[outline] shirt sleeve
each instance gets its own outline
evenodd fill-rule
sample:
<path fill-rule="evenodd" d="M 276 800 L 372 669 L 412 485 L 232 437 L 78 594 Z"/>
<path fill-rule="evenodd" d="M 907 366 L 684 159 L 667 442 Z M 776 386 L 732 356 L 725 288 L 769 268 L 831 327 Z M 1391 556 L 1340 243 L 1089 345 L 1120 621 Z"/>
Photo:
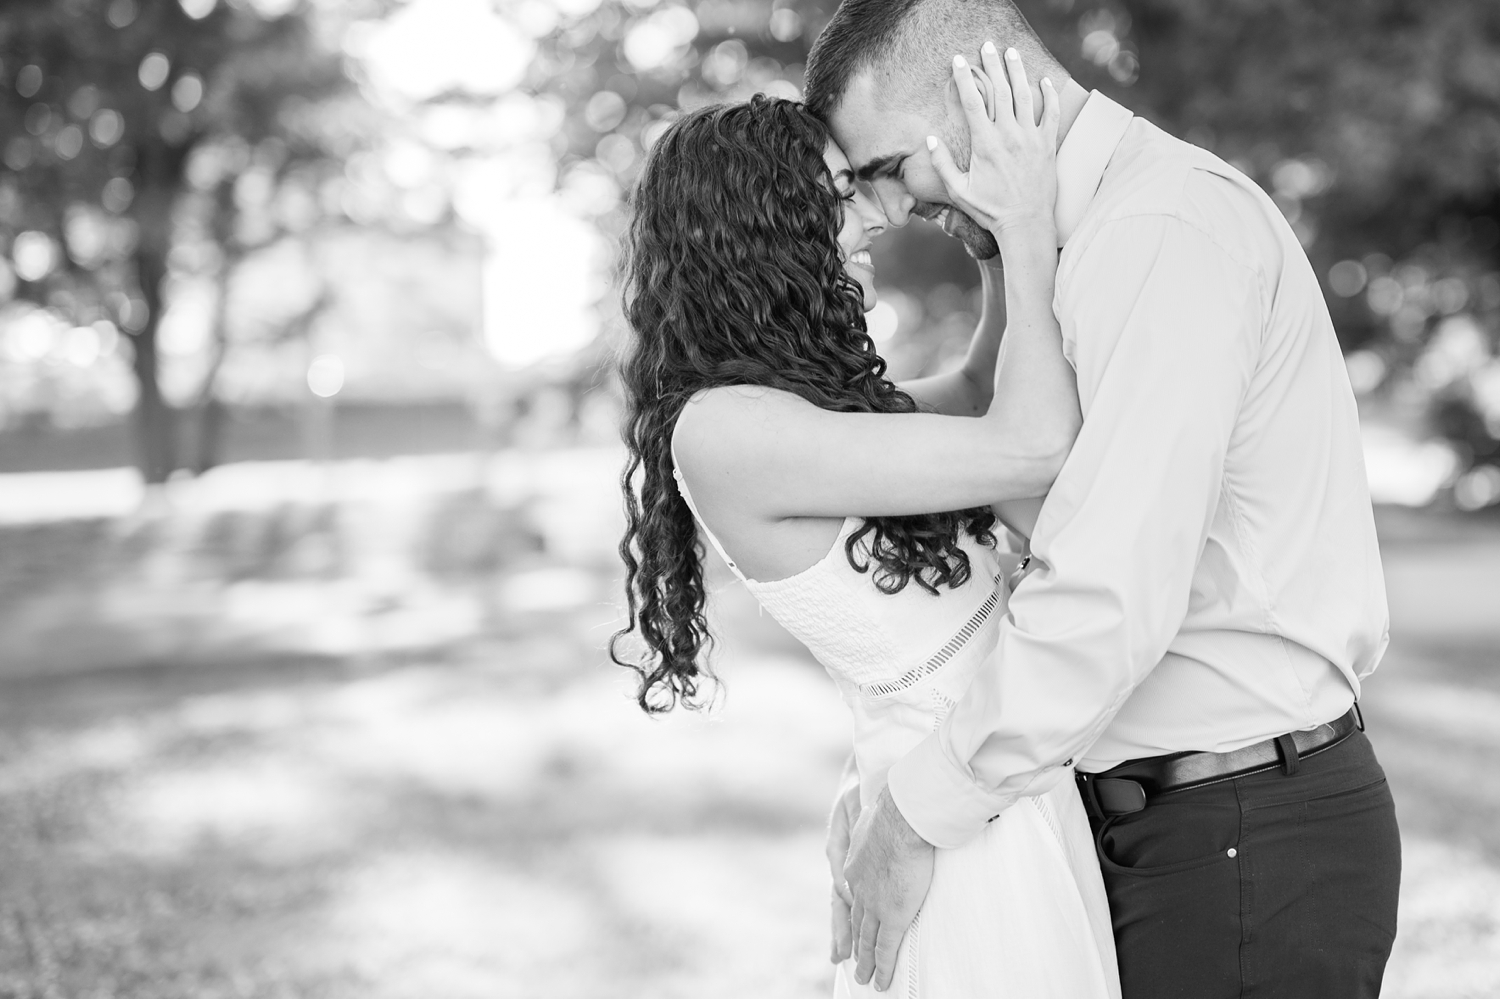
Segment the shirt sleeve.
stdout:
<path fill-rule="evenodd" d="M 1038 519 L 1031 549 L 1038 566 L 1016 587 L 996 647 L 943 725 L 889 771 L 889 789 L 898 808 L 918 833 L 937 847 L 958 847 L 1022 795 L 1042 793 L 1094 742 L 1132 691 L 1162 658 L 1187 614 L 1193 576 L 1220 498 L 1227 453 L 1259 349 L 1262 307 L 1257 276 L 1198 228 L 1170 215 L 1142 215 L 1107 223 L 1060 281 L 1058 298 L 1071 304 L 1062 319 L 1065 339 L 1073 341 L 1084 425 Z"/>

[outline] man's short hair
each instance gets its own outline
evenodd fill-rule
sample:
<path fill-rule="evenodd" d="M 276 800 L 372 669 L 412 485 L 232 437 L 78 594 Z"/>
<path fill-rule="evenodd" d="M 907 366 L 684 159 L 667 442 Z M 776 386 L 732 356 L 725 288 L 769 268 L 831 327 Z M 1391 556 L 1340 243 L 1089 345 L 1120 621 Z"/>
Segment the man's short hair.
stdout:
<path fill-rule="evenodd" d="M 1045 47 L 1012 0 L 844 0 L 810 49 L 805 80 L 805 104 L 811 112 L 825 121 L 838 109 L 855 78 L 868 69 L 877 71 L 884 93 L 899 104 L 920 106 L 939 101 L 951 70 L 951 56 L 977 46 L 986 37 L 1002 48 L 1016 46 L 1029 66 L 1043 65 L 1059 84 L 1068 75 Z"/>

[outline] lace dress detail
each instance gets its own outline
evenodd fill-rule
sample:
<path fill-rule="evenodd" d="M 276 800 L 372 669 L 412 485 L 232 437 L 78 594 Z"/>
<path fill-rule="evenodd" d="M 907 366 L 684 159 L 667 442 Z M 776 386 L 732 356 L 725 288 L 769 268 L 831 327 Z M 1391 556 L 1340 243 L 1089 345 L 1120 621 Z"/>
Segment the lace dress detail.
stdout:
<path fill-rule="evenodd" d="M 939 669 L 965 647 L 980 631 L 1000 604 L 1006 581 L 1002 575 L 996 575 L 993 581 L 994 588 L 990 595 L 970 617 L 956 635 L 933 656 L 920 666 L 908 671 L 893 681 L 863 684 L 860 691 L 870 697 L 885 697 L 909 688 Z"/>

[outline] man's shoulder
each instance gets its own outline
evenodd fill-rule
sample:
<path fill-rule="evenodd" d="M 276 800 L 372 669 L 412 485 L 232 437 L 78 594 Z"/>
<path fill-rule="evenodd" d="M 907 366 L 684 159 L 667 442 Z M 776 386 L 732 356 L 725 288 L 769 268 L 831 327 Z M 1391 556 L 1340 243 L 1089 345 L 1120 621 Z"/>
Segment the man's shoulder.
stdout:
<path fill-rule="evenodd" d="M 1201 204 L 1206 191 L 1218 191 L 1231 200 L 1254 200 L 1258 187 L 1243 173 L 1213 153 L 1169 134 L 1145 119 L 1135 118 L 1105 172 L 1088 215 L 1097 215 L 1099 222 L 1137 215 L 1165 215 L 1189 221 L 1201 220 L 1215 206 Z"/>
<path fill-rule="evenodd" d="M 1245 174 L 1215 154 L 1169 134 L 1143 118 L 1135 118 L 1102 177 L 1100 187 L 1078 232 L 1089 243 L 1117 223 L 1128 219 L 1155 218 L 1195 229 L 1244 265 L 1252 266 L 1263 252 L 1278 242 L 1272 229 L 1281 216 L 1264 192 Z"/>

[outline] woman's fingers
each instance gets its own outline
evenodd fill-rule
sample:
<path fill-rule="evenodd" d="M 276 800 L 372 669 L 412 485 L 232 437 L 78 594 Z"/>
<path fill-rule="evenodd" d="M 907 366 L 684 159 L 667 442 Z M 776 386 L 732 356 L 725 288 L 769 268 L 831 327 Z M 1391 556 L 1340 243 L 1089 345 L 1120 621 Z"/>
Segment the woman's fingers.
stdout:
<path fill-rule="evenodd" d="M 926 141 L 934 168 L 943 184 L 950 203 L 977 219 L 979 215 L 967 197 L 968 187 L 968 176 L 958 168 L 945 143 L 936 136 L 928 136 Z"/>
<path fill-rule="evenodd" d="M 981 48 L 981 57 L 982 65 L 994 91 L 994 105 L 990 117 L 997 122 L 1003 121 L 1002 113 L 1010 113 L 1013 99 L 1010 86 L 998 51 L 993 41 L 986 41 Z"/>
<path fill-rule="evenodd" d="M 1060 98 L 1054 86 L 1049 78 L 1043 78 L 1041 85 L 1043 100 L 1043 109 L 1041 127 L 1043 140 L 1046 144 L 1045 148 L 1055 149 L 1057 145 L 1057 138 L 1060 122 Z"/>
<path fill-rule="evenodd" d="M 1037 119 L 1034 112 L 1034 102 L 1024 65 L 1018 51 L 1012 47 L 1005 52 L 1005 65 L 1007 76 L 1013 95 L 1015 120 L 1028 129 L 1036 126 Z"/>
<path fill-rule="evenodd" d="M 851 924 L 851 907 L 837 891 L 831 900 L 832 939 L 831 962 L 837 964 L 848 959 L 852 952 L 853 938 Z"/>
<path fill-rule="evenodd" d="M 970 131 L 971 147 L 977 147 L 985 135 L 987 130 L 994 128 L 968 61 L 961 55 L 955 55 L 953 59 L 953 68 L 954 80 Z M 997 92 L 996 99 L 997 105 L 1003 103 L 1003 96 Z"/>

